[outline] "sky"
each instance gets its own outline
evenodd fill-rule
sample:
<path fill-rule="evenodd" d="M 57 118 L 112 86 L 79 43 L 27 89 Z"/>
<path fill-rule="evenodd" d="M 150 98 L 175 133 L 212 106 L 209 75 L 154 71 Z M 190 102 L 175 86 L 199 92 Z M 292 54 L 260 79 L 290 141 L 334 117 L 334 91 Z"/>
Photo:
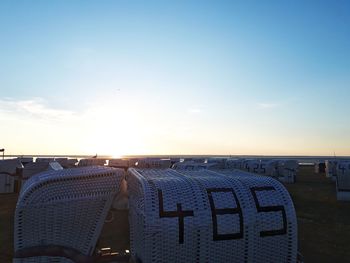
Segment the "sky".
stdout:
<path fill-rule="evenodd" d="M 5 148 L 7 154 L 106 154 L 115 156 L 135 154 L 301 155 L 350 155 L 350 1 L 273 1 L 206 1 L 202 0 L 156 1 L 117 0 L 113 1 L 81 1 L 75 0 L 29 1 L 1 0 L 0 5 L 0 148 Z"/>

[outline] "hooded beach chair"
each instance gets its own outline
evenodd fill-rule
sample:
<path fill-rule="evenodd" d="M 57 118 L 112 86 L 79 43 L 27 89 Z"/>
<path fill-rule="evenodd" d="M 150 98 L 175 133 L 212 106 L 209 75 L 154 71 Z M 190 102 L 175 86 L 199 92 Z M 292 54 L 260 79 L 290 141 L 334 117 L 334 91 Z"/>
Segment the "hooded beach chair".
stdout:
<path fill-rule="evenodd" d="M 337 165 L 336 187 L 337 199 L 337 200 L 344 201 L 350 201 L 350 161 L 339 161 Z"/>
<path fill-rule="evenodd" d="M 295 183 L 297 174 L 299 167 L 299 165 L 297 161 L 295 160 L 291 160 L 285 159 L 287 160 L 278 160 L 277 169 L 277 179 L 282 182 L 287 183 Z"/>
<path fill-rule="evenodd" d="M 294 206 L 288 193 L 282 184 L 270 177 L 256 176 L 235 170 L 225 174 L 208 170 L 193 171 L 166 169 L 162 170 L 142 169 L 129 169 L 127 177 L 129 194 L 129 212 L 131 253 L 135 262 L 149 263 L 154 262 L 212 262 L 216 263 L 223 262 L 233 263 L 238 262 L 296 262 L 297 252 L 297 224 Z"/>
<path fill-rule="evenodd" d="M 93 262 L 93 253 L 103 225 L 112 203 L 119 190 L 120 183 L 124 176 L 124 170 L 106 167 L 85 167 L 44 172 L 33 176 L 24 184 L 20 193 L 15 212 L 14 237 L 14 244 L 15 254 L 13 262 Z"/>
<path fill-rule="evenodd" d="M 194 170 L 211 169 L 211 168 L 213 169 L 217 168 L 217 164 L 215 163 L 199 163 L 192 161 L 186 161 L 182 162 L 176 163 L 172 166 L 173 169 L 178 170 Z"/>
<path fill-rule="evenodd" d="M 122 168 L 126 170 L 129 166 L 129 160 L 125 159 L 118 158 L 114 159 L 110 159 L 108 163 L 108 166 L 118 168 Z"/>
<path fill-rule="evenodd" d="M 15 192 L 15 188 L 16 182 L 19 182 L 20 178 L 19 178 L 22 174 L 23 165 L 19 159 L 8 159 L 6 160 L 0 160 L 0 193 L 11 193 Z"/>
<path fill-rule="evenodd" d="M 58 162 L 52 161 L 41 161 L 37 162 L 33 162 L 29 163 L 25 166 L 24 165 L 22 179 L 25 180 L 29 179 L 31 177 L 36 174 L 38 174 L 45 171 L 53 171 L 62 170 L 63 168 Z"/>
<path fill-rule="evenodd" d="M 326 160 L 325 163 L 325 173 L 327 178 L 331 178 L 333 182 L 334 181 L 336 180 L 337 172 L 337 168 L 338 160 Z"/>
<path fill-rule="evenodd" d="M 142 158 L 144 159 L 139 159 L 137 163 L 137 168 L 154 168 L 152 169 L 159 168 L 170 168 L 171 164 L 171 160 L 169 159 L 151 158 Z"/>
<path fill-rule="evenodd" d="M 104 166 L 106 162 L 106 160 L 104 159 L 90 158 L 88 159 L 81 159 L 78 164 L 79 167 L 86 166 Z"/>

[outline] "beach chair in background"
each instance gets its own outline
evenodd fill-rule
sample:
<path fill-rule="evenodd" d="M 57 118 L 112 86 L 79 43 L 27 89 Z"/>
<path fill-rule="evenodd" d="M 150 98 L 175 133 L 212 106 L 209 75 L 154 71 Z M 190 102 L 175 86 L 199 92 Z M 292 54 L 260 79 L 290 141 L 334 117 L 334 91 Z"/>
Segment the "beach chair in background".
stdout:
<path fill-rule="evenodd" d="M 121 168 L 127 170 L 129 166 L 129 160 L 125 159 L 117 158 L 113 159 L 110 159 L 108 163 L 109 168 L 110 167 Z"/>
<path fill-rule="evenodd" d="M 171 167 L 176 163 L 177 163 L 181 161 L 181 158 L 172 157 L 171 159 L 170 157 Z"/>
<path fill-rule="evenodd" d="M 195 170 L 210 169 L 214 169 L 218 166 L 217 165 L 216 163 L 200 163 L 192 161 L 185 161 L 183 162 L 175 163 L 172 167 L 173 169 L 178 170 Z"/>
<path fill-rule="evenodd" d="M 205 163 L 206 162 L 206 158 L 202 158 L 198 157 L 200 158 L 192 158 L 192 161 L 196 163 Z"/>
<path fill-rule="evenodd" d="M 129 167 L 136 167 L 138 162 L 140 159 L 138 158 L 128 158 Z"/>
<path fill-rule="evenodd" d="M 257 176 L 238 171 L 229 171 L 225 174 L 208 170 L 192 171 L 167 169 L 163 170 L 141 169 L 129 169 L 127 177 L 129 196 L 129 209 L 131 252 L 134 261 L 146 263 L 157 262 L 237 262 L 290 262 L 295 263 L 297 258 L 297 222 L 294 208 L 291 198 L 283 185 L 273 178 L 262 176 Z"/>
<path fill-rule="evenodd" d="M 336 181 L 337 171 L 337 167 L 338 161 L 336 160 L 326 160 L 325 163 L 325 169 L 326 177 L 332 179 L 332 181 Z"/>
<path fill-rule="evenodd" d="M 139 159 L 136 166 L 138 168 L 153 168 L 151 169 L 160 168 L 170 168 L 171 166 L 171 160 L 169 159 L 150 158 L 149 158 L 145 158 L 143 159 Z"/>
<path fill-rule="evenodd" d="M 225 169 L 242 169 L 242 163 L 244 159 L 230 158 L 228 158 L 225 163 Z"/>
<path fill-rule="evenodd" d="M 55 162 L 57 162 L 65 169 L 72 168 L 76 167 L 76 165 L 78 162 L 78 160 L 74 158 L 73 159 L 71 158 L 55 158 Z"/>
<path fill-rule="evenodd" d="M 270 159 L 272 160 L 261 160 L 259 167 L 259 174 L 272 177 L 275 178 L 277 177 L 278 167 L 278 161 L 276 160 Z"/>
<path fill-rule="evenodd" d="M 348 161 L 344 161 L 342 162 L 338 162 L 337 167 L 336 186 L 337 200 L 344 201 L 350 201 L 350 162 Z"/>
<path fill-rule="evenodd" d="M 106 167 L 83 167 L 78 168 L 44 172 L 31 177 L 23 186 L 16 206 L 14 232 L 14 242 L 15 256 L 13 262 L 99 262 L 94 255 L 95 247 L 108 212 L 115 197 L 119 190 L 121 181 L 124 176 L 124 170 Z"/>
<path fill-rule="evenodd" d="M 16 159 L 19 159 L 23 166 L 26 166 L 26 164 L 31 163 L 33 162 L 33 158 L 31 157 L 19 157 Z"/>
<path fill-rule="evenodd" d="M 62 170 L 63 168 L 58 162 L 52 161 L 45 161 L 41 160 L 43 161 L 28 163 L 23 169 L 22 178 L 20 179 L 25 180 L 27 180 L 34 175 L 46 171 L 55 171 Z"/>
<path fill-rule="evenodd" d="M 11 193 L 18 192 L 20 187 L 20 178 L 22 174 L 23 169 L 23 165 L 19 159 L 8 159 L 6 160 L 0 160 L 0 193 Z"/>
<path fill-rule="evenodd" d="M 295 183 L 296 181 L 296 177 L 298 172 L 299 166 L 298 162 L 295 160 L 291 160 L 285 159 L 287 160 L 278 160 L 277 169 L 277 179 L 282 182 L 287 183 Z"/>
<path fill-rule="evenodd" d="M 40 157 L 36 158 L 35 162 L 46 162 L 46 163 L 55 161 L 55 158 L 47 158 Z"/>
<path fill-rule="evenodd" d="M 78 164 L 79 167 L 90 166 L 104 166 L 106 164 L 106 160 L 104 159 L 93 158 L 90 158 L 86 159 L 81 159 Z"/>
<path fill-rule="evenodd" d="M 338 161 L 336 165 L 336 170 L 335 168 L 336 172 L 334 173 L 336 173 L 336 177 L 341 176 L 350 176 L 350 168 L 349 170 L 350 161 L 346 160 L 341 160 L 343 161 Z"/>
<path fill-rule="evenodd" d="M 227 158 L 208 158 L 207 161 L 208 164 L 210 164 L 214 163 L 217 169 L 224 169 L 226 165 Z"/>
<path fill-rule="evenodd" d="M 314 170 L 315 174 L 325 173 L 326 165 L 324 161 L 316 161 L 314 164 Z"/>
<path fill-rule="evenodd" d="M 261 160 L 255 159 L 251 160 L 248 160 L 246 161 L 244 166 L 245 168 L 244 170 L 248 172 L 257 174 L 259 173 L 260 161 Z"/>

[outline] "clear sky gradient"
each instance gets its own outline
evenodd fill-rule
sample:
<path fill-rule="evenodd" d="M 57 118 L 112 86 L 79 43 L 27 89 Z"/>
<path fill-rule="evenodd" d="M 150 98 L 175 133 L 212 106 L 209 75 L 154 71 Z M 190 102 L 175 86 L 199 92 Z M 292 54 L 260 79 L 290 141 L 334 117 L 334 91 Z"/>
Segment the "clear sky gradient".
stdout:
<path fill-rule="evenodd" d="M 128 1 L 124 0 L 106 1 L 6 1 L 2 0 L 0 7 L 0 146 L 5 148 L 7 154 L 109 154 L 115 155 L 132 154 L 252 154 L 281 155 L 350 155 L 350 1 L 162 1 Z"/>

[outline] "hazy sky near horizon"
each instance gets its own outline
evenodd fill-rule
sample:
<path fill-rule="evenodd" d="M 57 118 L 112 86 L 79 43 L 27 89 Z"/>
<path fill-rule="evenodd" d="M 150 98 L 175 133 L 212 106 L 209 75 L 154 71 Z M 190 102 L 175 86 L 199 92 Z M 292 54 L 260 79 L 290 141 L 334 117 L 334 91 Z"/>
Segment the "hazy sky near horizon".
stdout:
<path fill-rule="evenodd" d="M 67 1 L 12 1 L 0 1 L 0 146 L 5 148 L 7 154 L 158 154 L 271 154 L 304 155 L 350 155 L 350 1 L 344 1 L 162 1 Z"/>

